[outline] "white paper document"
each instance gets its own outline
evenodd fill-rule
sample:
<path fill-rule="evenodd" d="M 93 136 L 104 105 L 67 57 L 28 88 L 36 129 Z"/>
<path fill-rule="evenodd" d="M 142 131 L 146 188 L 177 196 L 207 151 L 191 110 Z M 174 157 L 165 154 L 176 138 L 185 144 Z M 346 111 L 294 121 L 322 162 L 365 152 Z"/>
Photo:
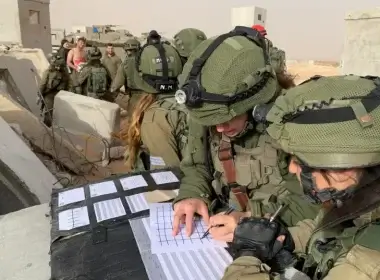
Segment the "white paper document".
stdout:
<path fill-rule="evenodd" d="M 69 230 L 80 227 L 85 226 L 90 224 L 89 219 L 87 207 L 79 207 L 81 208 L 76 208 L 67 210 L 60 212 L 59 212 L 58 216 L 59 230 Z"/>
<path fill-rule="evenodd" d="M 128 190 L 141 187 L 147 187 L 148 185 L 146 181 L 143 177 L 142 175 L 134 175 L 136 176 L 132 176 L 120 179 L 121 184 L 122 184 L 124 190 Z"/>
<path fill-rule="evenodd" d="M 74 189 L 59 193 L 58 196 L 58 206 L 61 207 L 65 205 L 71 204 L 77 202 L 85 200 L 85 197 L 84 188 L 76 188 L 78 189 Z"/>
<path fill-rule="evenodd" d="M 154 165 L 157 166 L 164 166 L 166 165 L 162 157 L 158 157 L 150 156 L 150 164 L 154 166 Z"/>
<path fill-rule="evenodd" d="M 181 231 L 174 237 L 172 236 L 173 220 L 173 212 L 171 203 L 154 203 L 150 205 L 150 219 L 151 241 L 151 249 L 153 254 L 181 251 L 194 250 L 213 247 L 227 247 L 227 243 L 213 240 L 210 235 L 202 239 L 201 238 L 207 230 L 206 224 L 200 219 L 194 219 L 194 229 L 193 234 L 188 238 L 186 234 L 184 225 L 181 225 Z"/>
<path fill-rule="evenodd" d="M 116 187 L 113 181 L 105 181 L 107 182 L 103 182 L 89 185 L 90 193 L 91 197 L 95 197 L 109 194 L 114 193 L 118 192 L 117 191 Z"/>
<path fill-rule="evenodd" d="M 123 206 L 120 198 L 116 198 L 116 199 L 107 200 L 94 203 L 94 206 L 97 222 L 99 222 L 110 219 L 116 218 L 127 214 Z"/>
<path fill-rule="evenodd" d="M 166 184 L 168 183 L 179 182 L 179 180 L 172 171 L 165 171 L 165 172 L 161 172 L 153 173 L 150 174 L 154 180 L 157 185 Z"/>

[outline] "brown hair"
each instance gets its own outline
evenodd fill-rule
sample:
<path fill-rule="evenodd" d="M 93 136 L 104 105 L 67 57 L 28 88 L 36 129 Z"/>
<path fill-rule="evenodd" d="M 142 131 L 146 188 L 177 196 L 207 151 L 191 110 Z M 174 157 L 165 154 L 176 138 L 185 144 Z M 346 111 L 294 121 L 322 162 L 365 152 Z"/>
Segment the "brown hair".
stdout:
<path fill-rule="evenodd" d="M 113 44 L 112 43 L 108 43 L 107 46 L 108 47 L 113 47 Z"/>
<path fill-rule="evenodd" d="M 132 170 L 135 168 L 135 164 L 139 149 L 141 145 L 141 124 L 145 111 L 155 102 L 157 97 L 153 94 L 143 93 L 140 98 L 136 105 L 132 115 L 130 121 L 125 123 L 121 129 L 119 134 L 117 137 L 122 140 L 126 144 L 128 145 L 127 150 L 129 155 L 126 164 L 128 170 Z"/>
<path fill-rule="evenodd" d="M 277 79 L 279 84 L 282 89 L 288 89 L 296 86 L 295 81 L 295 76 L 290 74 L 285 71 L 277 73 L 276 72 Z"/>

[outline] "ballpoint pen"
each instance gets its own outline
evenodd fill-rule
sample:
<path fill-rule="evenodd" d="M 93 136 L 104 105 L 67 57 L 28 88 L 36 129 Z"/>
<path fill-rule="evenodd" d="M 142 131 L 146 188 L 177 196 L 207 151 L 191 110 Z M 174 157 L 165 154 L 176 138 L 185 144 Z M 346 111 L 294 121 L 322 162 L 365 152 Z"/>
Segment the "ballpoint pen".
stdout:
<path fill-rule="evenodd" d="M 219 227 L 223 225 L 215 225 L 217 226 L 212 226 L 208 228 L 208 229 L 203 235 L 200 239 L 202 239 L 209 235 L 210 229 L 214 227 Z M 224 215 L 228 215 L 232 213 L 235 209 L 231 207 L 224 213 Z"/>
<path fill-rule="evenodd" d="M 284 206 L 284 204 L 281 204 L 280 206 L 271 217 L 270 216 L 269 222 L 273 222 L 276 217 L 277 217 L 281 210 Z"/>

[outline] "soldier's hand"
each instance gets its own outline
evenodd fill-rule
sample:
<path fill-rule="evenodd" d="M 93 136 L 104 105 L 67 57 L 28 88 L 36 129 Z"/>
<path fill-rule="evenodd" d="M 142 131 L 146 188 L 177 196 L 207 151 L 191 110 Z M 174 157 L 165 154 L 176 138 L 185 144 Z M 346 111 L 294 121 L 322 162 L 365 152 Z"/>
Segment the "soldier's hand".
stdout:
<path fill-rule="evenodd" d="M 205 202 L 200 199 L 194 198 L 188 198 L 190 199 L 185 199 L 178 202 L 174 204 L 173 232 L 172 233 L 175 237 L 179 232 L 181 223 L 185 224 L 187 236 L 191 236 L 193 230 L 193 226 L 194 214 L 198 214 L 202 217 L 206 224 L 210 223 L 209 222 L 209 215 L 207 206 Z"/>
<path fill-rule="evenodd" d="M 209 224 L 211 226 L 210 233 L 213 239 L 221 241 L 230 242 L 233 240 L 233 234 L 241 218 L 248 217 L 251 215 L 247 212 L 241 212 L 235 211 L 228 215 L 225 215 L 224 212 L 218 214 L 211 217 Z"/>

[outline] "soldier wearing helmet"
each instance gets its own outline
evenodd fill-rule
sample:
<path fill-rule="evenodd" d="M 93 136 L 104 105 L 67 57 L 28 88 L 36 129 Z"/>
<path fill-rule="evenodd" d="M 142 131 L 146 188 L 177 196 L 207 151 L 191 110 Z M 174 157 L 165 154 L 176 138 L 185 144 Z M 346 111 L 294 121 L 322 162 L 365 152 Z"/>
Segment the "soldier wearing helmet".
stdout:
<path fill-rule="evenodd" d="M 289 91 L 277 99 L 268 114 L 263 118 L 269 125 L 267 129 L 268 134 L 273 137 L 282 150 L 291 155 L 289 172 L 295 174 L 299 181 L 304 195 L 311 203 L 323 205 L 323 208 L 315 220 L 304 220 L 285 231 L 275 218 L 271 221 L 257 218 L 243 219 L 236 228 L 232 245 L 235 260 L 225 273 L 224 280 L 269 279 L 268 271 L 274 272 L 273 265 L 264 269 L 263 263 L 269 264 L 277 256 L 295 248 L 294 252 L 303 256 L 304 262 L 302 266 L 297 265 L 297 261 L 303 261 L 297 254 L 274 262 L 281 272 L 294 271 L 293 265 L 302 268 L 302 272 L 312 279 L 339 279 L 378 280 L 380 273 L 380 146 L 379 142 L 380 128 L 380 77 L 362 77 L 349 75 L 345 76 L 326 77 L 316 76 Z"/>
<path fill-rule="evenodd" d="M 139 41 L 135 38 L 131 38 L 127 40 L 124 45 L 124 50 L 126 53 L 126 57 L 128 57 L 135 56 L 137 52 L 138 52 L 141 47 L 141 45 Z"/>
<path fill-rule="evenodd" d="M 140 42 L 134 38 L 129 38 L 124 45 L 124 49 L 126 53 L 126 57 L 119 67 L 116 74 L 111 86 L 111 91 L 115 97 L 114 101 L 123 109 L 126 110 L 129 117 L 137 101 L 138 101 L 139 95 L 133 94 L 134 90 L 128 86 L 128 80 L 132 79 L 128 76 L 133 76 L 135 62 L 134 58 L 140 49 L 141 47 Z M 124 85 L 124 92 L 119 91 Z"/>
<path fill-rule="evenodd" d="M 278 204 L 285 203 L 289 205 L 281 216 L 282 220 L 290 225 L 306 217 L 314 218 L 316 211 L 290 188 L 297 188 L 296 178 L 287 173 L 287 157 L 275 148 L 272 140 L 265 132 L 262 126 L 252 120 L 252 110 L 255 105 L 271 102 L 280 94 L 281 90 L 278 86 L 275 72 L 272 67 L 265 46 L 264 38 L 256 31 L 250 28 L 238 26 L 233 31 L 205 41 L 197 47 L 186 64 L 179 78 L 180 88 L 176 94 L 177 101 L 186 105 L 190 114 L 189 129 L 189 142 L 181 168 L 184 174 L 178 196 L 174 202 L 174 235 L 178 233 L 181 220 L 186 220 L 186 230 L 189 236 L 192 232 L 192 221 L 195 213 L 201 215 L 205 221 L 211 223 L 219 220 L 223 227 L 215 227 L 210 230 L 211 235 L 218 240 L 231 241 L 234 228 L 241 217 L 250 216 L 260 216 L 276 209 Z M 230 215 L 216 215 L 209 218 L 209 213 L 215 214 L 230 207 L 237 209 Z"/>
<path fill-rule="evenodd" d="M 43 112 L 44 122 L 47 126 L 51 126 L 52 122 L 52 116 L 54 104 L 54 99 L 57 93 L 61 90 L 68 90 L 70 86 L 71 79 L 66 69 L 66 63 L 65 58 L 58 55 L 50 57 L 50 65 L 48 69 L 44 73 L 41 81 L 39 90 L 43 98 L 43 101 L 41 105 L 41 112 Z"/>
<path fill-rule="evenodd" d="M 76 93 L 81 93 L 90 97 L 97 99 L 107 99 L 107 95 L 111 82 L 111 77 L 108 71 L 104 65 L 102 65 L 101 60 L 102 54 L 98 47 L 94 46 L 90 48 L 87 54 L 87 61 L 88 61 L 78 74 L 76 88 L 81 90 Z"/>
<path fill-rule="evenodd" d="M 184 107 L 180 106 L 175 102 L 174 95 L 178 83 L 177 78 L 182 70 L 182 64 L 177 51 L 169 44 L 158 41 L 149 41 L 140 50 L 138 54 L 133 58 L 134 63 L 133 68 L 129 68 L 128 79 L 128 87 L 134 90 L 133 95 L 138 95 L 138 100 L 131 113 L 129 124 L 122 128 L 120 136 L 128 145 L 126 157 L 126 164 L 129 170 L 135 170 L 141 168 L 138 163 L 141 150 L 141 142 L 150 157 L 150 169 L 159 168 L 163 168 L 169 166 L 179 166 L 186 143 L 186 120 L 187 115 Z"/>
<path fill-rule="evenodd" d="M 183 64 L 185 64 L 191 54 L 198 45 L 202 42 L 207 39 L 205 33 L 198 29 L 192 28 L 181 29 L 175 36 L 174 34 L 174 44 L 180 55 L 182 60 Z"/>

